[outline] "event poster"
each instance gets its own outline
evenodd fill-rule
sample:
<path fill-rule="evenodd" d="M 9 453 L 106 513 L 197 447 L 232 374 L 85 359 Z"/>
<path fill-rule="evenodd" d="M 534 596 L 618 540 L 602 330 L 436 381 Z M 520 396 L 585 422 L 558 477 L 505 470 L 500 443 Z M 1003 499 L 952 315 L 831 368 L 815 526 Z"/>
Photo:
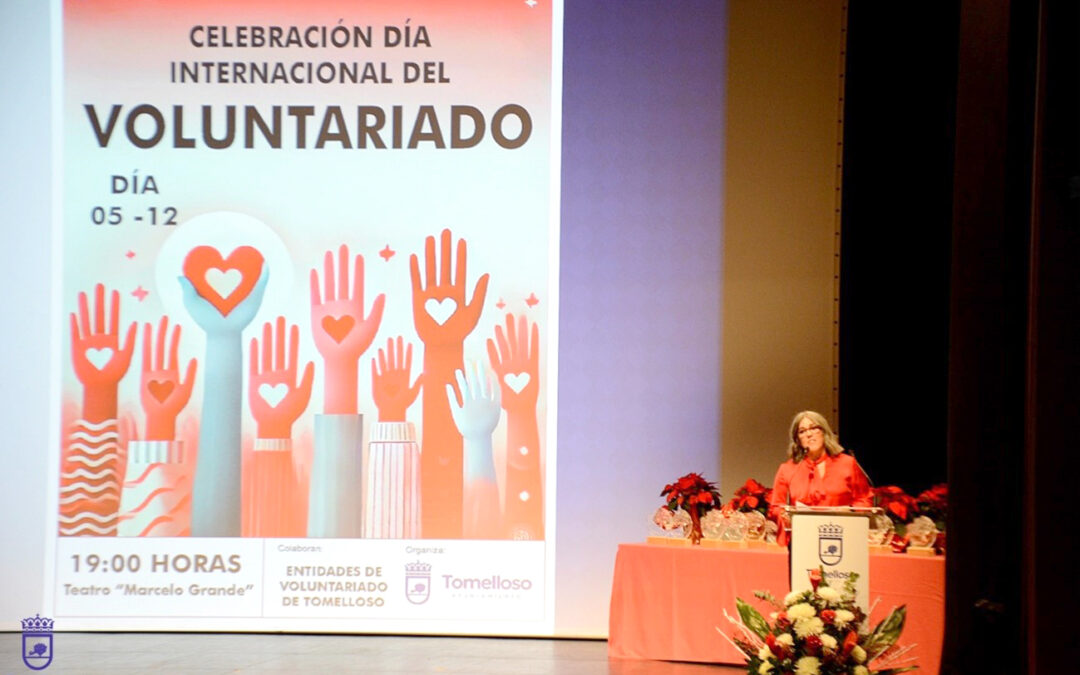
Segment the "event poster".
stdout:
<path fill-rule="evenodd" d="M 561 7 L 537 0 L 254 2 L 65 0 L 61 5 L 58 132 L 61 156 L 58 301 L 63 348 L 58 356 L 55 575 L 49 606 L 67 628 L 258 629 L 547 633 L 552 631 L 558 237 L 558 86 Z"/>

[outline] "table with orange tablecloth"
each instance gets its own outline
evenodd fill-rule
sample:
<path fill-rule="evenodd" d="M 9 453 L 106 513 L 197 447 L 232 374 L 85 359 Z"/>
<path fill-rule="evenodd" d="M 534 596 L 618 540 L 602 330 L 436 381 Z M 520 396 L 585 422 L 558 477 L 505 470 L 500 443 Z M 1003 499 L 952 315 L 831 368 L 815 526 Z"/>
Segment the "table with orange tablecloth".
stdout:
<path fill-rule="evenodd" d="M 785 549 L 726 549 L 635 544 L 621 544 L 616 557 L 609 621 L 609 657 L 737 664 L 745 662 L 741 654 L 716 631 L 717 626 L 730 635 L 732 626 L 723 616 L 723 610 L 736 617 L 735 597 L 746 599 L 766 615 L 771 610 L 767 604 L 752 597 L 755 590 L 768 590 L 781 599 L 788 590 L 788 555 Z M 870 555 L 870 601 L 880 598 L 870 617 L 873 626 L 894 606 L 907 605 L 907 620 L 900 644 L 916 646 L 912 651 L 923 675 L 938 674 L 944 626 L 945 565 L 943 557 L 925 557 L 896 554 Z"/>

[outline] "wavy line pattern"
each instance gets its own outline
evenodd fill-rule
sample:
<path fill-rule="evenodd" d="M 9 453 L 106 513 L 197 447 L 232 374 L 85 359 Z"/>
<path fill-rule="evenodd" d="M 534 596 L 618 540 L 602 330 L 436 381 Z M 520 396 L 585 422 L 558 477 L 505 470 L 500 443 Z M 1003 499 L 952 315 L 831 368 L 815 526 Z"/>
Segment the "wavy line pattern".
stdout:
<path fill-rule="evenodd" d="M 64 453 L 61 468 L 59 510 L 59 532 L 61 536 L 112 536 L 116 534 L 117 514 L 120 489 L 121 454 L 119 450 L 117 422 L 114 418 L 97 424 L 78 419 L 72 426 Z"/>
<path fill-rule="evenodd" d="M 182 441 L 132 441 L 128 447 L 128 462 L 123 486 L 118 530 L 121 536 L 181 536 L 190 531 L 191 479 L 192 466 L 187 462 Z"/>

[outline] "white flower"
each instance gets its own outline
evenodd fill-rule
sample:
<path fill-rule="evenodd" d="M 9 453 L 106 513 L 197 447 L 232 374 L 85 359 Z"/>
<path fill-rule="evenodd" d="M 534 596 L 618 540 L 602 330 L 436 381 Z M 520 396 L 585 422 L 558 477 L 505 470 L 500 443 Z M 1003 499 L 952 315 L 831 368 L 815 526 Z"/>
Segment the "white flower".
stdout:
<path fill-rule="evenodd" d="M 801 638 L 805 638 L 810 635 L 818 635 L 822 633 L 824 629 L 824 623 L 820 618 L 815 617 L 796 620 L 794 624 L 794 632 Z"/>
<path fill-rule="evenodd" d="M 860 665 L 854 667 L 852 671 L 852 675 L 869 675 L 869 671 L 867 667 Z"/>
<path fill-rule="evenodd" d="M 773 664 L 769 661 L 766 660 L 761 663 L 758 669 L 759 675 L 766 675 L 771 672 L 773 668 Z"/>
<path fill-rule="evenodd" d="M 856 662 L 860 664 L 865 662 L 867 655 L 866 651 L 861 646 L 857 645 L 852 649 L 851 656 Z"/>
<path fill-rule="evenodd" d="M 817 595 L 828 604 L 835 604 L 841 600 L 841 596 L 839 592 L 832 588 L 827 586 L 822 586 L 817 589 Z"/>
<path fill-rule="evenodd" d="M 769 616 L 771 620 L 775 622 L 779 615 L 779 612 L 771 612 Z"/>
<path fill-rule="evenodd" d="M 819 671 L 820 661 L 818 658 L 811 656 L 804 656 L 796 661 L 796 669 L 795 671 L 797 675 L 818 675 Z"/>
<path fill-rule="evenodd" d="M 803 599 L 803 598 L 807 591 L 792 591 L 787 594 L 784 599 L 784 604 L 789 607 Z"/>
<path fill-rule="evenodd" d="M 834 651 L 837 647 L 837 640 L 832 636 L 824 633 L 819 636 L 822 642 L 823 648 L 826 652 L 830 652 Z"/>
<path fill-rule="evenodd" d="M 767 645 L 762 645 L 758 653 L 758 658 L 764 661 L 768 660 L 772 653 Z"/>
<path fill-rule="evenodd" d="M 790 633 L 783 633 L 776 637 L 776 642 L 781 645 L 785 647 L 792 647 L 794 643 L 794 639 Z"/>
<path fill-rule="evenodd" d="M 816 615 L 816 611 L 813 606 L 807 603 L 800 603 L 789 607 L 787 614 L 789 618 L 793 621 L 812 617 Z"/>
<path fill-rule="evenodd" d="M 842 628 L 855 619 L 855 615 L 850 610 L 840 609 L 836 611 L 834 622 L 837 628 Z"/>

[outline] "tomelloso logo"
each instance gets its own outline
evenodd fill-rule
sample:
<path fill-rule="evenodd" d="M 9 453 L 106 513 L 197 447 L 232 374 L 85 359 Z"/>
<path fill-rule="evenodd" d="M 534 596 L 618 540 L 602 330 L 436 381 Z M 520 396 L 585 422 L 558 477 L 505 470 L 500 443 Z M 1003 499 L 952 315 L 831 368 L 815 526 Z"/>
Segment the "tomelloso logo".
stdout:
<path fill-rule="evenodd" d="M 443 577 L 446 588 L 456 590 L 507 591 L 526 591 L 531 589 L 533 585 L 530 579 L 503 577 L 499 574 L 481 578 L 465 578 L 444 574 Z"/>
<path fill-rule="evenodd" d="M 829 523 L 818 526 L 819 538 L 819 560 L 826 565 L 834 566 L 842 560 L 843 554 L 843 527 L 833 523 Z"/>
<path fill-rule="evenodd" d="M 38 616 L 22 619 L 22 649 L 23 661 L 28 668 L 35 670 L 42 670 L 50 666 L 53 656 L 53 634 L 54 620 L 45 617 Z"/>
<path fill-rule="evenodd" d="M 430 583 L 431 565 L 418 561 L 414 563 L 406 563 L 405 568 L 405 587 L 407 600 L 413 604 L 423 604 L 430 598 Z"/>

